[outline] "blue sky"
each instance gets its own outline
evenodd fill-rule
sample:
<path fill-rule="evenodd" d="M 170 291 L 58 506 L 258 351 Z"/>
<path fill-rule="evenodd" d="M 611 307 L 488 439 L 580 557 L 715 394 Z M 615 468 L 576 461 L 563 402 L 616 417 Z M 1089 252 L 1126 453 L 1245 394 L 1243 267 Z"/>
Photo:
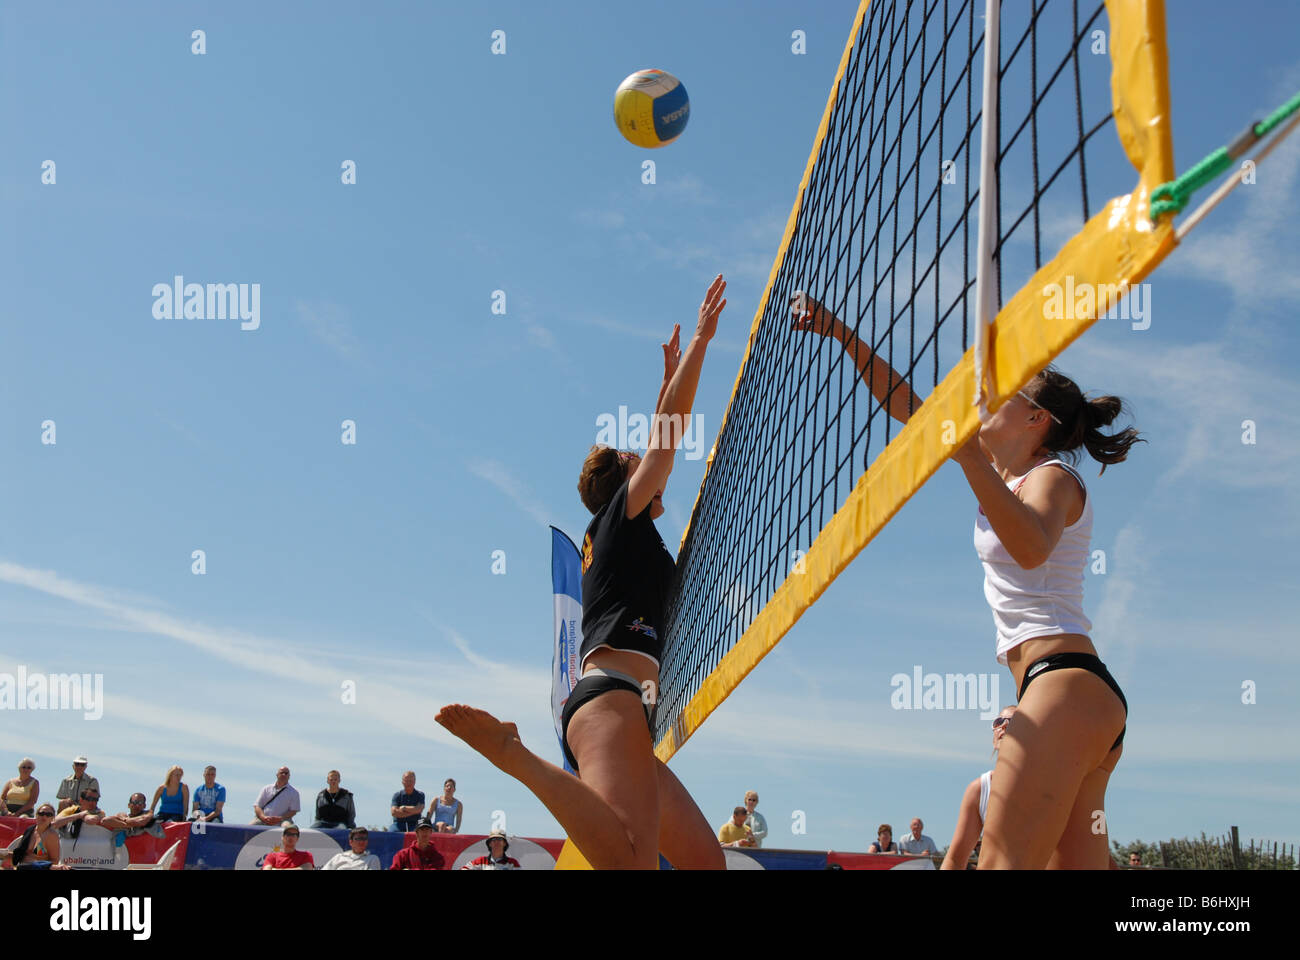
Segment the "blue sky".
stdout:
<path fill-rule="evenodd" d="M 652 12 L 598 4 L 367 5 L 149 4 L 4 8 L 0 252 L 0 670 L 103 673 L 107 703 L 101 720 L 56 712 L 0 714 L 0 774 L 30 754 L 48 791 L 84 750 L 113 810 L 180 762 L 192 788 L 215 762 L 237 821 L 283 762 L 308 801 L 338 767 L 365 823 L 381 824 L 405 768 L 431 797 L 446 776 L 457 778 L 470 832 L 487 832 L 498 809 L 514 834 L 557 837 L 560 828 L 533 797 L 433 724 L 443 702 L 472 702 L 518 722 L 527 744 L 557 760 L 550 719 L 550 522 L 579 538 L 587 520 L 574 484 L 600 414 L 651 409 L 663 369 L 659 347 L 677 321 L 688 327 L 711 276 L 726 274 L 729 298 L 696 398 L 712 443 L 856 7 L 854 3 L 670 4 Z M 1123 395 L 1150 442 L 1091 486 L 1108 573 L 1088 578 L 1085 601 L 1098 647 L 1130 700 L 1129 735 L 1107 802 L 1112 836 L 1122 841 L 1241 829 L 1244 836 L 1300 841 L 1300 655 L 1295 650 L 1300 386 L 1295 375 L 1300 139 L 1292 138 L 1153 275 L 1151 329 L 1103 320 L 1057 362 L 1087 389 Z M 672 762 L 715 825 L 753 787 L 774 831 L 769 846 L 864 850 L 878 822 L 924 817 L 928 834 L 947 844 L 963 786 L 989 766 L 988 724 L 971 711 L 893 711 L 889 678 L 898 672 L 994 672 L 992 627 L 971 542 L 974 500 L 956 467 L 943 467 Z M 1218 17 L 1209 3 L 1180 3 L 1169 27 L 1175 151 L 1180 172 L 1300 88 L 1294 10 Z M 624 143 L 611 122 L 612 91 L 628 72 L 652 65 L 678 74 L 691 92 L 692 120 L 680 141 L 651 154 Z M 155 320 L 151 288 L 179 274 L 194 282 L 261 284 L 261 329 L 241 332 L 237 320 Z M 658 527 L 669 545 L 680 540 L 704 466 L 679 454 Z M 492 30 L 506 30 L 507 55 L 489 54 Z M 190 54 L 191 30 L 206 30 L 207 54 Z M 792 30 L 807 32 L 807 54 L 790 53 Z M 1242 420 L 1257 422 L 1257 444 L 1241 444 Z M 41 444 L 42 421 L 56 421 L 57 445 Z M 344 419 L 356 421 L 356 445 L 339 442 Z M 657 161 L 657 183 L 640 183 L 645 158 Z M 191 574 L 193 550 L 206 551 L 206 575 Z M 339 183 L 345 160 L 356 161 L 357 184 Z M 506 291 L 506 315 L 491 313 L 492 291 Z M 41 184 L 43 161 L 56 161 L 57 184 Z M 790 835 L 793 812 L 803 811 L 808 832 Z M 1257 703 L 1240 702 L 1245 680 L 1257 683 Z M 506 574 L 492 574 L 494 550 L 506 551 Z"/>

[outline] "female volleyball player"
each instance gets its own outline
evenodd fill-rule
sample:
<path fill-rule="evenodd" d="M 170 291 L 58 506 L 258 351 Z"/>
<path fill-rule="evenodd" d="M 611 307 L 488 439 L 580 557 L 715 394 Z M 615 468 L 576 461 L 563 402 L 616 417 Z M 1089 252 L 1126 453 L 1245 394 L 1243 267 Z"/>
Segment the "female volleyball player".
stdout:
<path fill-rule="evenodd" d="M 997 631 L 997 660 L 1010 668 L 1018 690 L 1017 723 L 1002 741 L 992 783 L 979 864 L 981 868 L 1106 868 L 1109 856 L 1103 819 L 1106 784 L 1121 754 L 1128 706 L 1118 685 L 1097 656 L 1082 607 L 1083 571 L 1088 560 L 1093 508 L 1080 475 L 1057 455 L 1074 457 L 1081 447 L 1104 466 L 1122 461 L 1139 437 L 1131 427 L 1110 436 L 1101 432 L 1123 409 L 1117 397 L 1086 399 L 1074 383 L 1050 367 L 1040 373 L 984 423 L 975 437 L 953 454 L 979 503 L 974 544 L 985 570 L 985 594 L 991 606 Z M 902 423 L 920 402 L 900 375 L 815 300 L 808 298 L 793 327 L 839 340 L 880 402 Z"/>
<path fill-rule="evenodd" d="M 972 851 L 980 836 L 985 820 L 993 770 L 989 770 L 971 782 L 964 792 L 953 837 L 940 868 L 944 870 L 965 869 Z M 996 759 L 1000 741 L 1005 734 L 1012 715 L 1016 709 L 1015 705 L 1003 709 L 993 721 L 993 746 Z"/>
<path fill-rule="evenodd" d="M 663 512 L 662 493 L 673 466 L 674 451 L 691 411 L 704 355 L 724 305 L 725 282 L 720 274 L 711 284 L 699 312 L 696 331 L 683 356 L 679 349 L 679 326 L 664 349 L 665 373 L 646 457 L 595 446 L 585 460 L 578 486 L 584 503 L 594 515 L 583 543 L 583 616 L 582 677 L 569 696 L 563 716 L 563 746 L 577 778 L 525 749 L 514 723 L 503 723 L 484 711 L 460 705 L 445 706 L 435 720 L 529 788 L 552 813 L 593 868 L 657 868 L 660 850 L 678 868 L 725 868 L 724 854 L 710 825 L 678 779 L 653 753 L 651 711 L 656 699 L 665 609 L 675 564 L 652 524 Z"/>

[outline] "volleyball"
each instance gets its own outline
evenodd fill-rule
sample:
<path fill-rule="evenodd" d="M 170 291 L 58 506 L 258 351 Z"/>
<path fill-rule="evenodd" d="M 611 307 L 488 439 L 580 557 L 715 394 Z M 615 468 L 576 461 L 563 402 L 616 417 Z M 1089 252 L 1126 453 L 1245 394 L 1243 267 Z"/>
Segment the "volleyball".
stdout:
<path fill-rule="evenodd" d="M 618 129 L 627 140 L 638 147 L 657 148 L 672 142 L 683 132 L 689 119 L 690 107 L 685 87 L 676 77 L 662 70 L 648 69 L 635 72 L 622 81 L 615 93 L 615 119 Z"/>

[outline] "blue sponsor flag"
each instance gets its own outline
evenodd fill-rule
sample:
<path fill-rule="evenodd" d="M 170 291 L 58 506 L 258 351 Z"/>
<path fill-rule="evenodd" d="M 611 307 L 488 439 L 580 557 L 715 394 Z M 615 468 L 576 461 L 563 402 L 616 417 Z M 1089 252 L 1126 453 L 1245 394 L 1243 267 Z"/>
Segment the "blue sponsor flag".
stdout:
<path fill-rule="evenodd" d="M 552 571 L 554 602 L 554 643 L 552 689 L 551 697 L 553 717 L 557 739 L 562 742 L 562 714 L 569 695 L 579 678 L 578 657 L 582 642 L 581 565 L 581 554 L 578 548 L 564 532 L 552 525 Z M 564 757 L 561 749 L 563 767 L 570 773 L 576 773 Z"/>

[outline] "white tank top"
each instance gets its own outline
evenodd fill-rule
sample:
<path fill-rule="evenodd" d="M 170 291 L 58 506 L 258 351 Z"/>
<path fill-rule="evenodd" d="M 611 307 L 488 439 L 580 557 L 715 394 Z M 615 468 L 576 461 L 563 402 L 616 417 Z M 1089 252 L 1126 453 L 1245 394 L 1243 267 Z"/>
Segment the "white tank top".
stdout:
<path fill-rule="evenodd" d="M 974 544 L 985 571 L 984 593 L 992 611 L 996 629 L 996 655 L 999 663 L 1006 665 L 1008 650 L 1029 639 L 1066 633 L 1088 634 L 1092 624 L 1083 612 L 1083 578 L 1088 559 L 1093 516 L 1091 500 L 1077 471 L 1060 460 L 1052 457 L 1034 466 L 1022 477 L 1008 484 L 1014 493 L 1033 471 L 1049 465 L 1067 470 L 1079 483 L 1084 492 L 1084 507 L 1077 521 L 1065 529 L 1048 559 L 1035 569 L 1025 570 L 1013 559 L 991 527 L 981 508 L 978 512 L 974 534 Z"/>
<path fill-rule="evenodd" d="M 982 825 L 985 821 L 987 808 L 991 785 L 991 776 L 993 771 L 989 770 L 982 774 L 980 778 L 979 817 Z"/>

